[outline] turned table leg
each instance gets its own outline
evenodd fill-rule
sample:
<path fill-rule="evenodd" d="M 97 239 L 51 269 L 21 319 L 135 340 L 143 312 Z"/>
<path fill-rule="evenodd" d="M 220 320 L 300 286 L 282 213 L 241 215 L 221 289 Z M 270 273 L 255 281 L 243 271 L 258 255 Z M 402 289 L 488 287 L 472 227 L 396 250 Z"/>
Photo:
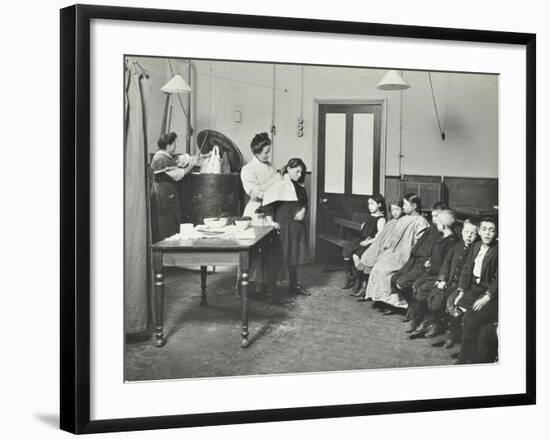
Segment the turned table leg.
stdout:
<path fill-rule="evenodd" d="M 207 306 L 207 296 L 206 289 L 207 283 L 206 285 L 207 277 L 207 266 L 202 266 L 200 267 L 201 273 L 201 300 L 200 305 L 203 306 Z"/>
<path fill-rule="evenodd" d="M 273 237 L 271 236 L 268 241 L 267 248 L 263 250 L 267 257 L 267 289 L 271 297 L 271 303 L 273 304 L 277 303 L 276 288 L 275 259 L 273 255 Z"/>
<path fill-rule="evenodd" d="M 153 256 L 154 270 L 154 305 L 155 309 L 153 314 L 155 331 L 155 347 L 161 347 L 165 344 L 163 329 L 164 294 L 164 277 L 162 272 L 163 260 L 162 252 L 154 252 Z"/>
<path fill-rule="evenodd" d="M 241 334 L 242 338 L 241 345 L 244 349 L 249 346 L 249 342 L 248 338 L 249 334 L 248 327 L 248 306 L 249 284 L 249 278 L 248 269 L 241 269 L 240 284 L 241 295 L 242 315 L 242 327 Z"/>

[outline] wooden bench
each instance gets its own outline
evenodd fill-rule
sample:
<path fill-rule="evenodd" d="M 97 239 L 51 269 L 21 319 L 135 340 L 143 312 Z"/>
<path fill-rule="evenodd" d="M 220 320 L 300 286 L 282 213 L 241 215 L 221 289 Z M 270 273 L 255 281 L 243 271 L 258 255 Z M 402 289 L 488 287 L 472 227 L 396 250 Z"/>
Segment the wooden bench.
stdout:
<path fill-rule="evenodd" d="M 333 224 L 338 225 L 338 234 L 321 234 L 317 235 L 319 239 L 334 245 L 341 249 L 342 249 L 353 242 L 353 240 L 346 237 L 346 231 L 351 231 L 358 232 L 356 237 L 359 237 L 359 233 L 361 230 L 361 224 L 354 221 L 336 217 L 333 217 Z M 329 271 L 328 267 L 330 260 L 330 252 L 327 252 L 326 261 L 324 266 L 323 271 Z"/>

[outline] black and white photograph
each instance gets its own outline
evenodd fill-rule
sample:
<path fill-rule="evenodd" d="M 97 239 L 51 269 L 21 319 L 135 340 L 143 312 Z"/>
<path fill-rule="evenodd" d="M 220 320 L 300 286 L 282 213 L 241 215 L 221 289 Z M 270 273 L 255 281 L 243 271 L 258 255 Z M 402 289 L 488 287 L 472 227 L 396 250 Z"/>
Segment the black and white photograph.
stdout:
<path fill-rule="evenodd" d="M 550 216 L 548 126 L 550 30 L 542 2 L 395 0 L 391 2 L 317 2 L 233 0 L 91 0 L 85 3 L 29 1 L 8 3 L 2 14 L 3 58 L 2 112 L 4 144 L 2 238 L 5 345 L 2 366 L 3 437 L 53 438 L 74 434 L 168 438 L 325 438 L 361 436 L 407 439 L 441 436 L 445 439 L 518 437 L 547 430 L 550 384 L 546 377 L 550 333 L 545 301 L 550 240 L 544 226 Z"/>
<path fill-rule="evenodd" d="M 484 28 L 424 27 L 421 20 L 410 25 L 308 18 L 297 15 L 269 16 L 201 11 L 76 5 L 60 10 L 61 95 L 61 178 L 60 427 L 67 432 L 86 433 L 292 421 L 407 413 L 416 433 L 425 431 L 415 413 L 536 404 L 536 271 L 535 34 Z"/>
<path fill-rule="evenodd" d="M 125 79 L 119 102 L 124 108 L 123 132 L 124 224 L 124 375 L 125 382 L 337 372 L 402 368 L 457 368 L 478 363 L 498 368 L 500 343 L 498 254 L 499 230 L 499 74 L 473 71 L 415 70 L 402 66 L 374 67 L 261 62 L 187 57 L 184 49 L 177 57 L 158 54 L 125 54 L 120 74 Z"/>

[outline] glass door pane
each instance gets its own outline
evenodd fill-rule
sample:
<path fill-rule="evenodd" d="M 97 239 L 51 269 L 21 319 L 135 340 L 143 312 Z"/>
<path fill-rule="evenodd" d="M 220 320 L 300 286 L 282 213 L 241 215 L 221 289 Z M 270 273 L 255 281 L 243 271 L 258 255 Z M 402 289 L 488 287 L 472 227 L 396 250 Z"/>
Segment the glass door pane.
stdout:
<path fill-rule="evenodd" d="M 373 177 L 374 155 L 374 114 L 361 114 L 357 113 L 353 115 L 353 157 L 352 164 L 352 194 L 357 195 L 371 195 L 373 192 Z"/>
<path fill-rule="evenodd" d="M 326 120 L 325 151 L 325 183 L 324 192 L 333 193 L 343 194 L 345 191 L 345 155 L 346 117 L 346 113 L 326 113 Z"/>

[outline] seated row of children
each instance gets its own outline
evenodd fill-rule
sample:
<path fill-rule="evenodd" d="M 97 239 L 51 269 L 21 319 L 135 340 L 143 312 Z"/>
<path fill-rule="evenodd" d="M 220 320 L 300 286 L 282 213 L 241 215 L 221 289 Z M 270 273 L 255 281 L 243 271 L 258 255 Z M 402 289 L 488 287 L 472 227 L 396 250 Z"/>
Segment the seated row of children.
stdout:
<path fill-rule="evenodd" d="M 392 200 L 389 210 L 391 218 L 387 223 L 384 217 L 385 205 L 383 196 L 376 195 L 369 198 L 369 216 L 362 226 L 360 239 L 345 248 L 343 254 L 346 271 L 344 289 L 352 288 L 351 296 L 360 297 L 361 302 L 373 301 L 373 306 L 387 316 L 401 312 L 405 314 L 406 331 L 411 339 L 422 337 L 434 337 L 446 332 L 445 348 L 450 348 L 460 342 L 460 351 L 456 364 L 494 362 L 497 356 L 498 292 L 498 257 L 497 220 L 492 217 L 483 217 L 479 221 L 465 220 L 459 237 L 455 232 L 456 220 L 455 213 L 438 201 L 431 210 L 432 225 L 421 215 L 422 207 L 420 196 L 410 193 L 401 200 Z"/>

